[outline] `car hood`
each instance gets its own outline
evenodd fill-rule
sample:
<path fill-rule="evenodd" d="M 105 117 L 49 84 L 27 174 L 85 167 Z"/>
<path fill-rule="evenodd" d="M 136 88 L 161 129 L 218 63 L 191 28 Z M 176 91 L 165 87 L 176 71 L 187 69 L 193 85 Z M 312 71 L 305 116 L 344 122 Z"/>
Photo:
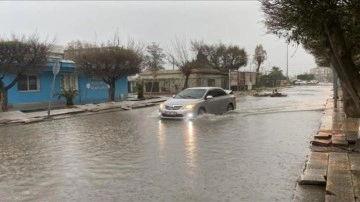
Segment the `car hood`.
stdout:
<path fill-rule="evenodd" d="M 192 104 L 197 103 L 201 101 L 201 99 L 171 99 L 164 102 L 165 105 L 181 105 Z"/>

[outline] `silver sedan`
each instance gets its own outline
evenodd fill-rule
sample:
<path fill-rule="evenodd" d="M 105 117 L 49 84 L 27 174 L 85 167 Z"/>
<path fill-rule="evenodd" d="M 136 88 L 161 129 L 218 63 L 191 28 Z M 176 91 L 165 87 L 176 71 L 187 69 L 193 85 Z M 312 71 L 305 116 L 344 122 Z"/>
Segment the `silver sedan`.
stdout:
<path fill-rule="evenodd" d="M 215 114 L 220 114 L 232 110 L 236 109 L 236 97 L 233 95 L 231 90 L 225 90 L 221 88 L 217 87 L 195 87 L 193 88 L 188 88 L 182 91 L 168 100 L 161 104 L 160 103 L 159 112 L 160 118 L 173 119 L 191 119 L 197 116 L 202 115 L 206 113 Z"/>

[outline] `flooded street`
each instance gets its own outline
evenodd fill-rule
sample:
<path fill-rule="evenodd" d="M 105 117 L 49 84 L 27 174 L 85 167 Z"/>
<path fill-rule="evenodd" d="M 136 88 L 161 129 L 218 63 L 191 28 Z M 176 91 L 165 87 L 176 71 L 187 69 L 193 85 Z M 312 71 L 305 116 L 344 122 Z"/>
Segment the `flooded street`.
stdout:
<path fill-rule="evenodd" d="M 237 110 L 223 115 L 209 115 L 193 121 L 180 121 L 158 120 L 156 107 L 91 115 L 80 115 L 72 118 L 22 125 L 0 127 L 0 201 L 290 201 L 293 196 L 293 189 L 308 154 L 310 136 L 317 131 L 327 99 L 332 97 L 332 86 L 304 86 L 281 89 L 288 97 L 262 97 L 244 96 L 237 99 Z"/>

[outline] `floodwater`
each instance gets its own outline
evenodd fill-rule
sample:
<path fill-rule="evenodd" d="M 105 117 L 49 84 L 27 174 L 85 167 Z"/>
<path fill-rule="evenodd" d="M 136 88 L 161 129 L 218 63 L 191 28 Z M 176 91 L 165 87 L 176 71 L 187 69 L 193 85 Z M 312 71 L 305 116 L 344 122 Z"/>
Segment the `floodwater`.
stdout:
<path fill-rule="evenodd" d="M 0 201 L 149 201 L 291 201 L 294 187 L 309 152 L 309 139 L 318 129 L 326 101 L 332 96 L 331 86 L 305 86 L 281 89 L 289 96 L 280 98 L 246 96 L 238 98 L 237 110 L 223 115 L 208 115 L 193 121 L 169 121 L 159 120 L 157 116 L 157 107 L 97 114 L 31 124 L 0 127 Z"/>

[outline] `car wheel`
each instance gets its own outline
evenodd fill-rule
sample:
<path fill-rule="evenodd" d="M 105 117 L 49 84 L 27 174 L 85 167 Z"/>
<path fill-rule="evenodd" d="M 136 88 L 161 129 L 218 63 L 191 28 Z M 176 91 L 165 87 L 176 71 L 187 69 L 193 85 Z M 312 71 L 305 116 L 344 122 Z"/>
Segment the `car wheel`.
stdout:
<path fill-rule="evenodd" d="M 234 110 L 233 104 L 231 102 L 229 105 L 228 103 L 227 110 L 227 111 Z"/>
<path fill-rule="evenodd" d="M 198 116 L 206 114 L 206 112 L 204 108 L 200 108 L 198 111 Z"/>

